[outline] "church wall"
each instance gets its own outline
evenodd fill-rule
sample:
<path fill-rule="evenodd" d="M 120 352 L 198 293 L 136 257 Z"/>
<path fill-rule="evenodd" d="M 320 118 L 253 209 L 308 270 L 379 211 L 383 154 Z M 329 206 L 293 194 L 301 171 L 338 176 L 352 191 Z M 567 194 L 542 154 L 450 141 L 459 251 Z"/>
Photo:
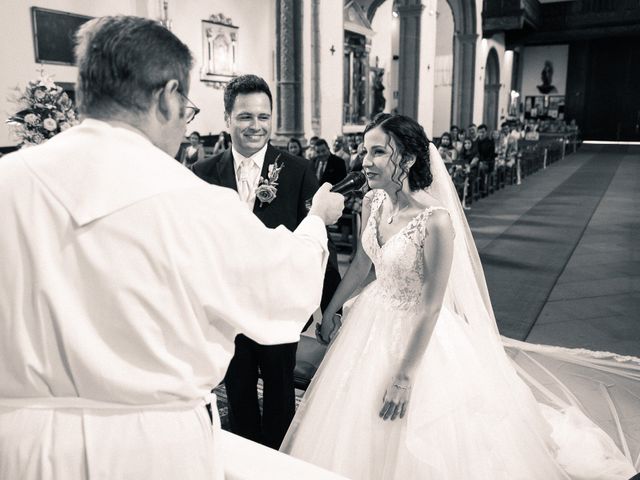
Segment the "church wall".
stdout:
<path fill-rule="evenodd" d="M 342 134 L 343 74 L 344 31 L 343 26 L 343 0 L 322 0 L 318 9 L 319 35 L 319 63 L 318 67 L 320 86 L 320 99 L 315 99 L 313 93 L 312 64 L 315 60 L 312 51 L 312 0 L 304 0 L 303 17 L 303 104 L 304 134 L 306 140 L 315 135 L 325 138 L 330 144 L 334 138 Z M 319 101 L 320 111 L 320 121 L 314 130 L 313 119 L 314 101 Z"/>
<path fill-rule="evenodd" d="M 343 51 L 344 33 L 342 17 L 343 7 L 343 0 L 321 0 L 320 17 L 320 52 L 321 66 L 320 70 L 321 92 L 321 136 L 331 144 L 335 137 L 342 135 L 343 115 Z M 330 52 L 332 47 L 336 49 L 334 53 Z"/>
<path fill-rule="evenodd" d="M 188 132 L 196 130 L 203 134 L 217 134 L 222 130 L 227 130 L 224 119 L 223 90 L 214 88 L 199 80 L 202 61 L 201 21 L 213 14 L 221 13 L 231 18 L 234 25 L 239 27 L 238 38 L 236 70 L 238 74 L 255 74 L 262 77 L 267 81 L 274 97 L 274 129 L 276 124 L 276 115 L 275 48 L 275 0 L 261 0 L 260 2 L 244 1 L 229 2 L 222 0 L 181 0 L 175 3 L 176 9 L 168 13 L 173 22 L 172 31 L 190 47 L 195 60 L 191 76 L 191 85 L 189 97 L 202 111 L 187 128 Z"/>
<path fill-rule="evenodd" d="M 436 135 L 433 129 L 434 115 L 434 97 L 435 71 L 436 55 L 437 23 L 436 8 L 437 2 L 434 0 L 422 1 L 425 6 L 422 13 L 421 20 L 420 57 L 420 68 L 418 108 L 418 122 L 424 127 L 428 137 L 431 138 Z"/>
<path fill-rule="evenodd" d="M 523 47 L 521 56 L 522 68 L 522 101 L 527 96 L 543 95 L 538 90 L 537 86 L 542 83 L 541 77 L 541 73 L 544 67 L 545 61 L 551 61 L 553 65 L 552 85 L 556 87 L 557 91 L 549 94 L 556 95 L 566 95 L 567 70 L 569 49 L 569 45 L 546 45 L 544 46 L 531 46 Z"/>
<path fill-rule="evenodd" d="M 394 103 L 393 94 L 394 90 L 397 89 L 397 79 L 394 85 L 393 71 L 397 69 L 398 60 L 393 60 L 393 37 L 398 35 L 399 23 L 397 18 L 393 16 L 392 11 L 393 2 L 387 1 L 378 8 L 372 22 L 372 28 L 376 33 L 372 40 L 370 55 L 370 66 L 376 67 L 376 57 L 378 60 L 378 67 L 384 69 L 383 84 L 384 87 L 383 94 L 386 99 L 384 112 L 391 112 L 397 105 L 397 98 Z"/>
<path fill-rule="evenodd" d="M 510 98 L 511 84 L 511 78 L 513 62 L 513 53 L 505 50 L 505 43 L 504 34 L 500 33 L 490 38 L 480 40 L 480 46 L 476 54 L 479 63 L 476 81 L 475 100 L 480 102 L 479 110 L 474 108 L 474 123 L 479 124 L 483 122 L 485 72 L 488 54 L 493 47 L 496 51 L 499 62 L 500 87 L 498 109 L 498 123 L 501 123 L 507 115 Z"/>
<path fill-rule="evenodd" d="M 197 130 L 202 134 L 215 133 L 226 128 L 223 115 L 223 91 L 208 87 L 199 80 L 199 70 L 202 62 L 201 21 L 213 14 L 221 13 L 230 18 L 239 29 L 238 57 L 237 66 L 238 73 L 254 73 L 264 77 L 275 92 L 274 56 L 275 46 L 275 0 L 227 2 L 223 0 L 182 0 L 169 2 L 169 17 L 172 22 L 172 31 L 190 47 L 195 59 L 189 97 L 202 111 L 188 127 L 188 131 Z M 8 0 L 0 17 L 0 63 L 4 66 L 0 79 L 0 119 L 5 118 L 16 111 L 17 106 L 8 99 L 14 86 L 24 88 L 29 80 L 38 78 L 39 65 L 35 63 L 30 8 L 34 6 L 91 16 L 113 15 L 117 14 L 136 15 L 159 18 L 159 2 L 152 0 L 111 0 L 107 2 L 88 2 L 84 0 L 49 0 L 45 2 L 32 0 Z M 76 82 L 77 67 L 45 64 L 45 72 L 58 82 Z M 0 146 L 15 145 L 9 126 L 0 121 Z"/>
<path fill-rule="evenodd" d="M 0 77 L 0 146 L 16 145 L 9 126 L 4 121 L 7 117 L 16 112 L 19 107 L 11 100 L 15 87 L 24 88 L 28 81 L 39 77 L 40 64 L 35 63 L 31 13 L 31 7 L 35 6 L 90 16 L 98 16 L 118 13 L 125 14 L 133 14 L 137 13 L 136 2 L 129 0 L 110 0 L 110 2 L 87 2 L 83 0 L 50 0 L 46 2 L 31 0 L 8 0 L 3 6 L 0 22 L 0 63 L 2 70 Z M 63 82 L 76 82 L 77 69 L 71 66 L 44 64 L 45 73 L 53 77 L 54 81 Z"/>
<path fill-rule="evenodd" d="M 444 131 L 448 131 L 451 123 L 453 84 L 453 45 L 454 25 L 453 14 L 446 0 L 438 0 L 437 5 L 437 31 L 435 69 L 434 76 L 434 120 L 432 136 L 439 137 Z"/>

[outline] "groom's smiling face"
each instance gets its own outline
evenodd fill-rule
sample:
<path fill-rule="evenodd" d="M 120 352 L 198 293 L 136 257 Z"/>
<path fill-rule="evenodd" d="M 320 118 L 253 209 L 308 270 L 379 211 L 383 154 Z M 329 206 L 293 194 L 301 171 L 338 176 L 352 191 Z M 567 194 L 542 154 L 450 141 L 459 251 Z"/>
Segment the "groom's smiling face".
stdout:
<path fill-rule="evenodd" d="M 271 103 L 267 95 L 261 92 L 256 92 L 247 94 L 238 94 L 235 100 L 232 111 L 226 115 L 226 119 L 234 148 L 245 157 L 249 157 L 264 147 L 270 137 L 272 125 Z"/>

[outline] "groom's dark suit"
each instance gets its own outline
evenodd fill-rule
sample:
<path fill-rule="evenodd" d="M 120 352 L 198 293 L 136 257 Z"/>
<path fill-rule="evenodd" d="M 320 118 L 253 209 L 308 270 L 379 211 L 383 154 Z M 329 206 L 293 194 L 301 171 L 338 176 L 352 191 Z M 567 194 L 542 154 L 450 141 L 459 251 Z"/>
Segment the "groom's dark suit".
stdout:
<path fill-rule="evenodd" d="M 243 335 L 238 335 L 235 342 L 236 348 L 225 378 L 225 382 L 229 404 L 229 416 L 231 429 L 234 433 L 277 449 L 280 445 L 295 412 L 294 371 L 297 343 L 268 346 L 260 345 Z M 268 227 L 273 228 L 282 225 L 293 231 L 307 214 L 306 201 L 311 199 L 318 188 L 318 183 L 310 162 L 277 149 L 268 144 L 260 177 L 268 178 L 268 168 L 277 160 L 284 165 L 279 176 L 276 198 L 270 203 L 261 205 L 257 198 L 252 212 Z M 195 174 L 207 182 L 237 190 L 236 178 L 232 150 L 228 150 L 209 159 L 196 163 L 192 168 Z M 322 309 L 327 305 L 340 281 L 335 252 L 330 249 L 330 257 L 326 272 L 322 298 Z M 264 388 L 262 421 L 260 417 L 256 387 L 259 372 L 262 377 Z M 289 293 L 283 290 L 283 296 Z"/>

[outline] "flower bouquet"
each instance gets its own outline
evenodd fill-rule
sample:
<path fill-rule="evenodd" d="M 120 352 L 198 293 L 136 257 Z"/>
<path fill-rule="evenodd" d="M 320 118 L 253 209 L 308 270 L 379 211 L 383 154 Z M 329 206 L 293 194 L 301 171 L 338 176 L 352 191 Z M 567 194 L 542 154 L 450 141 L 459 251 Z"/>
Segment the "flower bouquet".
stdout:
<path fill-rule="evenodd" d="M 30 81 L 24 91 L 17 90 L 16 102 L 22 109 L 8 118 L 7 123 L 12 125 L 20 147 L 39 144 L 74 125 L 77 121 L 73 103 L 61 87 L 56 85 L 49 77 L 42 75 L 40 79 L 35 81 Z"/>

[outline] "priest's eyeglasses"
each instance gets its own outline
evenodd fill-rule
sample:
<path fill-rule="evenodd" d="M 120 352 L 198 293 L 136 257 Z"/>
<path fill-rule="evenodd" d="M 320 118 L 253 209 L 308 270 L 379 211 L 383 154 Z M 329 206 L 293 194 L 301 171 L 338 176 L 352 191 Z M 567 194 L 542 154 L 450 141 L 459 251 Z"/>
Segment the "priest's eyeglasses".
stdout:
<path fill-rule="evenodd" d="M 185 99 L 187 103 L 184 108 L 185 108 L 185 112 L 186 124 L 190 123 L 201 110 L 185 95 L 181 92 L 177 92 Z"/>

